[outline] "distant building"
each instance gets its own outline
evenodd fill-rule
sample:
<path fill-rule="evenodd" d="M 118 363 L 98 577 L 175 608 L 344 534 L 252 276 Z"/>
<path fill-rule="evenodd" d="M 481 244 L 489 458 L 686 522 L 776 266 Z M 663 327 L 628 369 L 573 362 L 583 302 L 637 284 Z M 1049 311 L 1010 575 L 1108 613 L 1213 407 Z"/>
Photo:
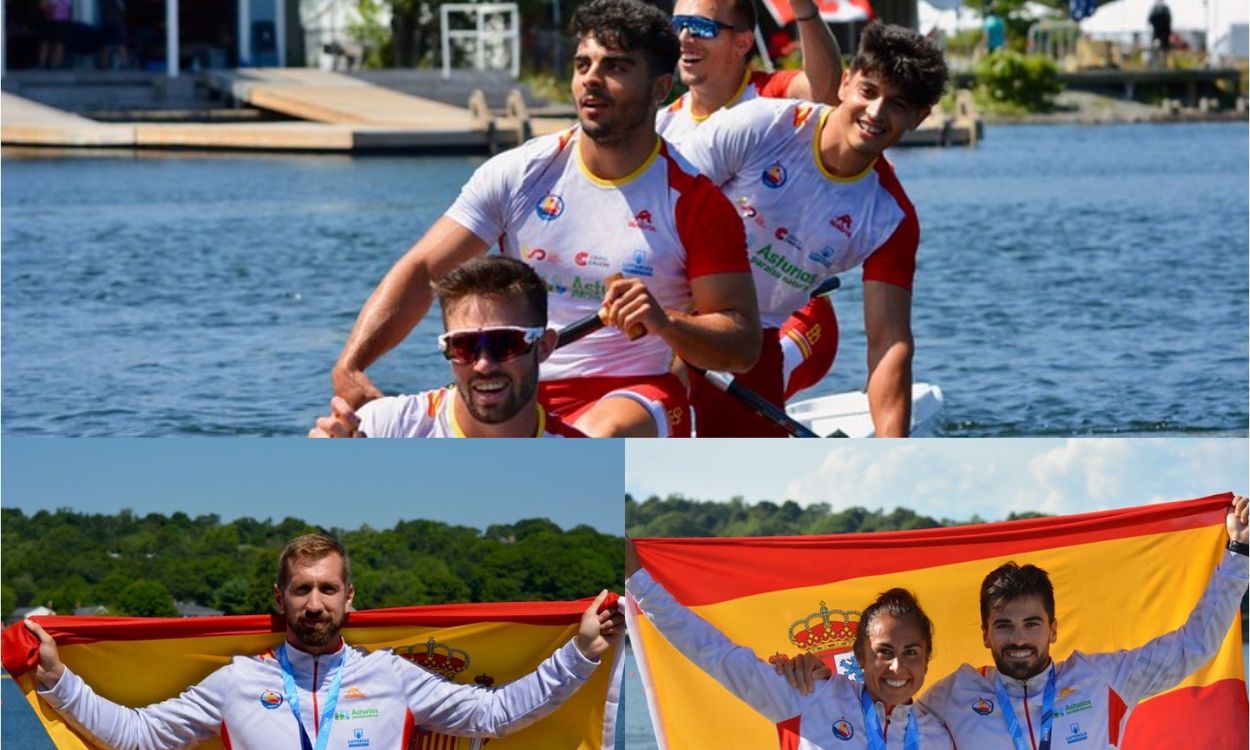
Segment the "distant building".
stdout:
<path fill-rule="evenodd" d="M 56 615 L 57 613 L 53 610 L 43 606 L 32 607 L 16 608 L 11 614 L 6 624 L 12 624 L 34 616 L 41 616 Z"/>
<path fill-rule="evenodd" d="M 223 611 L 201 606 L 193 603 L 183 602 L 175 602 L 175 608 L 179 617 L 196 617 L 219 616 L 226 614 Z"/>
<path fill-rule="evenodd" d="M 103 605 L 93 605 L 76 607 L 72 613 L 75 616 L 107 616 L 109 612 L 108 608 Z"/>

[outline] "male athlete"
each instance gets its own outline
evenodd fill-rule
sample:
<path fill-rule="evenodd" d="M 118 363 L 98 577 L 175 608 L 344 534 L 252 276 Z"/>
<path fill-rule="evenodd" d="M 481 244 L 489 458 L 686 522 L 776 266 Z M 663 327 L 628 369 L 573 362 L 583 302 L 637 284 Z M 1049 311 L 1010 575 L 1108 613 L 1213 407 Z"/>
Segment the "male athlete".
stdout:
<path fill-rule="evenodd" d="M 455 385 L 417 394 L 378 398 L 354 411 L 342 397 L 333 397 L 330 416 L 319 418 L 309 437 L 586 437 L 537 403 L 539 364 L 553 352 L 557 334 L 547 327 L 547 287 L 530 266 L 515 259 L 487 255 L 457 266 L 435 286 L 446 331 L 439 339 L 441 349 L 450 363 Z"/>
<path fill-rule="evenodd" d="M 60 714 L 108 747 L 132 750 L 168 750 L 190 746 L 218 735 L 235 750 L 269 750 L 276 747 L 343 748 L 363 728 L 373 748 L 405 748 L 415 727 L 461 736 L 499 737 L 532 723 L 555 709 L 585 683 L 623 626 L 620 612 L 597 612 L 606 591 L 586 610 L 577 635 L 530 674 L 497 690 L 454 684 L 387 651 L 362 652 L 347 645 L 339 635 L 354 596 L 347 553 L 337 541 L 316 533 L 292 539 L 281 555 L 274 591 L 277 610 L 286 620 L 286 640 L 277 649 L 259 656 L 239 656 L 177 697 L 140 709 L 125 708 L 100 697 L 61 662 L 54 640 L 32 620 L 25 624 L 40 640 L 39 695 Z M 352 719 L 333 709 L 341 696 L 351 696 Z"/>
<path fill-rule="evenodd" d="M 678 72 L 688 91 L 657 113 L 657 129 L 666 140 L 679 148 L 700 123 L 717 110 L 759 97 L 795 98 L 834 104 L 841 70 L 841 50 L 812 0 L 790 0 L 799 32 L 804 69 L 773 72 L 750 71 L 748 65 L 755 43 L 754 32 L 757 22 L 754 0 L 676 0 L 672 19 L 673 27 L 680 34 L 681 48 Z"/>
<path fill-rule="evenodd" d="M 668 367 L 674 353 L 698 368 L 744 370 L 753 366 L 760 349 L 758 313 L 739 217 L 721 192 L 672 151 L 654 132 L 655 110 L 670 89 L 679 43 L 665 14 L 638 0 L 595 0 L 578 7 L 571 26 L 578 39 L 572 86 L 580 126 L 555 135 L 538 138 L 488 161 L 473 176 L 454 205 L 392 269 L 366 303 L 332 374 L 336 392 L 354 406 L 380 395 L 363 370 L 402 339 L 430 308 L 429 284 L 498 240 L 503 254 L 529 262 L 548 283 L 551 322 L 561 328 L 602 308 L 612 327 L 555 352 L 543 365 L 538 398 L 549 408 L 591 436 L 661 436 L 690 434 L 686 392 Z"/>
<path fill-rule="evenodd" d="M 1247 588 L 1248 522 L 1250 518 L 1246 497 L 1236 496 L 1226 515 L 1228 550 L 1216 568 L 1205 592 L 1182 628 L 1156 638 L 1137 648 L 1094 655 L 1076 651 L 1063 662 L 1054 663 L 1048 650 L 1058 639 L 1053 587 L 1046 571 L 1032 565 L 1004 564 L 987 575 L 981 587 L 980 600 L 983 642 L 993 656 L 995 667 L 978 669 L 966 664 L 933 686 L 919 702 L 946 722 L 959 748 L 1027 748 L 1034 750 L 1072 746 L 1102 748 L 1118 746 L 1132 708 L 1140 701 L 1176 685 L 1215 656 L 1233 621 Z M 782 665 L 791 683 L 808 693 L 812 676 L 828 676 L 828 669 L 806 654 Z"/>
<path fill-rule="evenodd" d="M 925 119 L 942 94 L 948 73 L 940 50 L 915 31 L 874 22 L 865 28 L 851 68 L 842 74 L 836 108 L 793 100 L 756 99 L 717 113 L 688 137 L 682 153 L 725 192 L 742 213 L 765 334 L 759 363 L 736 378 L 780 407 L 796 392 L 819 381 L 832 365 L 837 346 L 837 321 L 824 297 L 808 303 L 811 291 L 831 276 L 862 265 L 868 368 L 867 394 L 877 436 L 906 436 L 910 425 L 912 352 L 911 293 L 919 235 L 917 215 L 883 152 Z M 691 382 L 699 436 L 785 436 L 784 432 L 696 377 Z"/>

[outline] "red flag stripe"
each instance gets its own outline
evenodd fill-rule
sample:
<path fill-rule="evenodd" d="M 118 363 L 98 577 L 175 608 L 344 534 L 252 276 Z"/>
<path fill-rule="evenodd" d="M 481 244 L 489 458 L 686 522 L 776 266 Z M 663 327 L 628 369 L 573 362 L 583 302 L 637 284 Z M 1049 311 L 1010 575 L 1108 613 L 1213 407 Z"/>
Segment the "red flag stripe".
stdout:
<path fill-rule="evenodd" d="M 1205 750 L 1245 750 L 1250 743 L 1250 734 L 1245 718 L 1250 707 L 1247 702 L 1246 682 L 1236 679 L 1223 679 L 1205 686 L 1184 688 L 1171 691 L 1142 703 L 1131 715 L 1122 746 L 1122 750 L 1156 750 L 1201 748 Z"/>

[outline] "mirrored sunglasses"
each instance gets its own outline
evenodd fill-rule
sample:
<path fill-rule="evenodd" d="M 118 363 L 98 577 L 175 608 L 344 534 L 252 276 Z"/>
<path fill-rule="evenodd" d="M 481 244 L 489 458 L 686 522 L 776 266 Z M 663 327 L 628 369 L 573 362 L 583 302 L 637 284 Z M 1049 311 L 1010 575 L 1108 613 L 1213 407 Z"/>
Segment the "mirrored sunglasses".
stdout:
<path fill-rule="evenodd" d="M 534 344 L 547 330 L 543 327 L 526 327 L 502 326 L 481 329 L 449 331 L 439 336 L 438 341 L 440 349 L 448 360 L 458 365 L 474 364 L 483 352 L 492 360 L 498 362 L 507 361 L 530 352 Z"/>
<path fill-rule="evenodd" d="M 711 39 L 716 37 L 722 29 L 735 30 L 735 26 L 721 22 L 716 19 L 692 15 L 674 15 L 671 20 L 674 31 L 679 37 L 682 31 L 687 31 L 693 36 L 698 38 Z"/>

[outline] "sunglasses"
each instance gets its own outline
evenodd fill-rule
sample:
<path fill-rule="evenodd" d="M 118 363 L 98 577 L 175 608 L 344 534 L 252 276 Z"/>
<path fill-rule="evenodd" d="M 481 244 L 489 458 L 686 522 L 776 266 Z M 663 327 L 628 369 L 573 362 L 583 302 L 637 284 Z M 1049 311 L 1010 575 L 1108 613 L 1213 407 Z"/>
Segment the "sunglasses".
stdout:
<path fill-rule="evenodd" d="M 534 344 L 546 331 L 546 327 L 529 327 L 502 326 L 481 329 L 449 331 L 438 337 L 439 347 L 447 360 L 459 365 L 474 364 L 483 352 L 493 361 L 504 362 L 530 352 Z"/>
<path fill-rule="evenodd" d="M 721 29 L 738 30 L 734 25 L 721 22 L 715 19 L 692 15 L 676 15 L 670 20 L 675 33 L 680 36 L 683 31 L 688 31 L 693 37 L 707 39 L 715 38 L 719 33 Z"/>

